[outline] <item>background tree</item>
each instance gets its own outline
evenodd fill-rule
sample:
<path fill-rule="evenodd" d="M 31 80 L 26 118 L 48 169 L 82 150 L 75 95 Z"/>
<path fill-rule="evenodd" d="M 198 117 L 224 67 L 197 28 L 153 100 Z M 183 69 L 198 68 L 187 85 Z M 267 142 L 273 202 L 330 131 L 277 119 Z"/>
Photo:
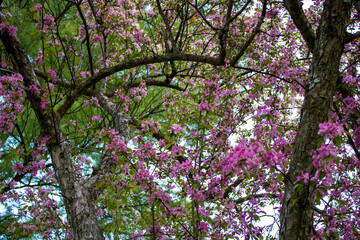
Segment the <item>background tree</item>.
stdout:
<path fill-rule="evenodd" d="M 41 1 L 1 1 L 1 23 L 2 59 L 0 84 L 1 101 L 1 179 L 3 183 L 0 194 L 5 209 L 0 218 L 5 237 L 12 238 L 121 239 L 220 239 L 243 238 L 250 239 L 275 238 L 286 239 L 335 238 L 354 239 L 358 237 L 359 180 L 356 173 L 359 163 L 359 87 L 357 79 L 358 33 L 351 33 L 358 21 L 355 2 L 335 0 L 317 1 L 309 8 L 303 9 L 300 1 L 172 1 L 64 1 L 45 0 Z M 273 232 L 280 228 L 279 235 Z M 271 217 L 270 223 L 263 222 Z"/>

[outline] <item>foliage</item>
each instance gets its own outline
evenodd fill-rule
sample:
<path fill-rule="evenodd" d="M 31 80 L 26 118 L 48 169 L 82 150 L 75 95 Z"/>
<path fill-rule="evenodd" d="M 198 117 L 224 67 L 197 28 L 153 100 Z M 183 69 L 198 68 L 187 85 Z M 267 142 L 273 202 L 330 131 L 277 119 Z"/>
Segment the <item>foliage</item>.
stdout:
<path fill-rule="evenodd" d="M 0 30 L 2 31 L 0 93 L 1 160 L 0 219 L 1 238 L 14 239 L 77 239 L 74 233 L 77 219 L 71 204 L 83 198 L 89 213 L 93 213 L 105 236 L 110 239 L 275 239 L 280 221 L 280 211 L 299 122 L 302 116 L 300 111 L 307 87 L 308 74 L 313 54 L 280 1 L 218 1 L 103 0 L 71 1 L 39 0 L 35 1 L 3 1 Z M 359 41 L 355 37 L 345 45 L 340 65 L 340 71 L 329 120 L 312 129 L 317 136 L 317 148 L 313 152 L 314 172 L 302 171 L 292 185 L 298 193 L 307 188 L 314 197 L 313 238 L 358 239 L 360 194 L 358 171 L 360 164 L 360 121 L 358 69 Z M 23 74 L 23 68 L 9 51 L 4 36 L 19 38 L 36 78 Z M 304 11 L 314 29 L 318 26 L 325 1 L 318 1 Z M 359 18 L 354 8 L 348 27 L 356 29 Z"/>

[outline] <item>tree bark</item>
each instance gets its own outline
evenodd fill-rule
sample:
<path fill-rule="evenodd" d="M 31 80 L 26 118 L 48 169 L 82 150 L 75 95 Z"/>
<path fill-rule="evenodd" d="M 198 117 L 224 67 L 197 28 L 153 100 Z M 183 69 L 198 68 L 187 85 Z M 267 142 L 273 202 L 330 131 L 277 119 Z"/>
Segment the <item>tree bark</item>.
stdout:
<path fill-rule="evenodd" d="M 307 83 L 306 90 L 298 132 L 295 140 L 291 163 L 285 182 L 285 192 L 282 204 L 280 219 L 280 240 L 311 239 L 313 230 L 313 217 L 315 198 L 313 188 L 304 185 L 300 191 L 295 191 L 294 187 L 294 183 L 302 171 L 313 176 L 316 170 L 313 164 L 313 153 L 317 148 L 319 124 L 328 121 L 330 113 L 340 65 L 340 61 L 346 40 L 346 29 L 350 14 L 352 3 L 341 0 L 328 0 L 324 2 L 324 7 L 313 48 L 310 44 L 309 47 L 313 53 L 313 57 L 310 68 L 310 72 Z M 296 12 L 296 8 L 289 10 L 290 4 L 299 1 L 286 0 L 285 5 L 289 11 L 294 22 L 303 22 L 302 10 Z M 299 29 L 308 44 L 312 42 L 311 29 L 306 29 L 303 24 L 304 29 Z"/>
<path fill-rule="evenodd" d="M 75 176 L 74 170 L 71 158 L 67 152 L 64 144 L 64 140 L 60 126 L 60 118 L 58 118 L 52 109 L 43 110 L 41 107 L 41 100 L 40 96 L 26 89 L 27 97 L 30 101 L 33 109 L 41 126 L 43 136 L 50 137 L 47 146 L 50 153 L 55 174 L 57 180 L 64 200 L 68 220 L 73 232 L 73 236 L 75 240 L 99 240 L 104 239 L 103 232 L 98 222 L 94 204 L 95 200 L 93 196 L 95 189 L 93 186 L 89 187 L 78 182 Z M 7 52 L 11 57 L 15 69 L 22 75 L 24 84 L 27 89 L 32 85 L 36 85 L 39 89 L 41 88 L 34 71 L 25 51 L 17 37 L 8 35 L 8 31 L 0 31 L 0 38 Z M 3 15 L 0 15 L 1 20 L 4 19 Z"/>

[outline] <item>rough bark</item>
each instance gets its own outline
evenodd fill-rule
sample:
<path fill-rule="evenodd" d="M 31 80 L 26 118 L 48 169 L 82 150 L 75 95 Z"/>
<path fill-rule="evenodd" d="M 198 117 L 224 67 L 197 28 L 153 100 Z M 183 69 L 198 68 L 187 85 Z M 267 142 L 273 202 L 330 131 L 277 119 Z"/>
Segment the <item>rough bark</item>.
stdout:
<path fill-rule="evenodd" d="M 47 144 L 51 156 L 56 178 L 62 193 L 69 222 L 72 229 L 75 240 L 85 239 L 92 240 L 104 239 L 101 228 L 97 220 L 93 196 L 93 188 L 88 188 L 77 181 L 75 176 L 71 158 L 67 152 L 64 143 L 64 139 L 60 127 L 60 120 L 50 108 L 45 111 L 41 108 L 41 97 L 27 90 L 26 94 L 41 126 L 43 135 L 51 138 Z M 7 52 L 11 57 L 15 68 L 23 77 L 24 84 L 27 88 L 32 85 L 36 85 L 40 89 L 40 85 L 26 53 L 17 37 L 10 36 L 7 31 L 1 31 L 0 37 Z"/>
<path fill-rule="evenodd" d="M 311 239 L 313 228 L 313 217 L 315 197 L 313 189 L 305 185 L 298 193 L 294 188 L 294 184 L 301 171 L 314 175 L 316 170 L 313 164 L 313 152 L 317 147 L 319 123 L 328 122 L 339 70 L 340 62 L 346 40 L 346 28 L 350 15 L 350 11 L 352 3 L 341 0 L 328 0 L 324 2 L 324 7 L 313 48 L 309 46 L 313 53 L 313 57 L 310 68 L 310 72 L 307 84 L 300 122 L 294 146 L 292 158 L 285 183 L 285 192 L 281 210 L 280 221 L 280 240 Z M 294 22 L 300 22 L 304 21 L 302 11 L 290 11 L 289 11 Z M 312 40 L 311 31 L 302 25 L 303 29 L 299 29 L 307 39 L 308 45 Z M 296 5 L 298 1 L 287 0 L 287 4 L 289 8 L 290 3 Z"/>

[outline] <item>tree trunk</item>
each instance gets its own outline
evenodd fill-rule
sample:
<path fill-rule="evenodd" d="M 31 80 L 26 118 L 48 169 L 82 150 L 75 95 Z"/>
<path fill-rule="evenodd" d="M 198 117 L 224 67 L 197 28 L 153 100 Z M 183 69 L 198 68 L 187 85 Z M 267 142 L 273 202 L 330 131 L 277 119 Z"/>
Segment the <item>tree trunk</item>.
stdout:
<path fill-rule="evenodd" d="M 56 113 L 51 109 L 43 110 L 41 107 L 41 99 L 39 95 L 35 94 L 30 91 L 26 90 L 27 96 L 41 126 L 43 135 L 51 138 L 47 144 L 51 157 L 54 170 L 64 201 L 68 220 L 72 229 L 75 240 L 99 240 L 104 239 L 101 228 L 98 222 L 94 204 L 95 201 L 92 193 L 95 191 L 94 186 L 88 187 L 78 182 L 75 177 L 73 165 L 70 157 L 64 145 L 64 141 L 60 127 L 60 119 L 56 118 Z M 23 77 L 24 84 L 27 89 L 32 85 L 36 85 L 39 89 L 41 88 L 31 64 L 18 38 L 10 35 L 4 30 L 0 32 L 0 37 L 7 52 L 11 56 L 14 67 Z M 1 21 L 5 18 L 0 14 Z"/>
<path fill-rule="evenodd" d="M 281 210 L 280 221 L 280 240 L 286 240 L 311 239 L 313 228 L 313 220 L 314 204 L 315 200 L 314 191 L 311 187 L 305 186 L 297 193 L 294 188 L 294 183 L 302 171 L 313 176 L 316 170 L 313 164 L 313 153 L 317 148 L 319 124 L 328 121 L 331 110 L 334 92 L 339 71 L 340 61 L 345 43 L 346 35 L 346 28 L 350 17 L 351 3 L 341 0 L 327 0 L 324 4 L 324 8 L 315 39 L 313 49 L 309 46 L 313 53 L 313 57 L 309 74 L 299 127 L 295 142 L 290 166 L 285 183 L 285 192 Z M 288 6 L 286 6 L 295 22 L 297 16 L 289 10 Z"/>

